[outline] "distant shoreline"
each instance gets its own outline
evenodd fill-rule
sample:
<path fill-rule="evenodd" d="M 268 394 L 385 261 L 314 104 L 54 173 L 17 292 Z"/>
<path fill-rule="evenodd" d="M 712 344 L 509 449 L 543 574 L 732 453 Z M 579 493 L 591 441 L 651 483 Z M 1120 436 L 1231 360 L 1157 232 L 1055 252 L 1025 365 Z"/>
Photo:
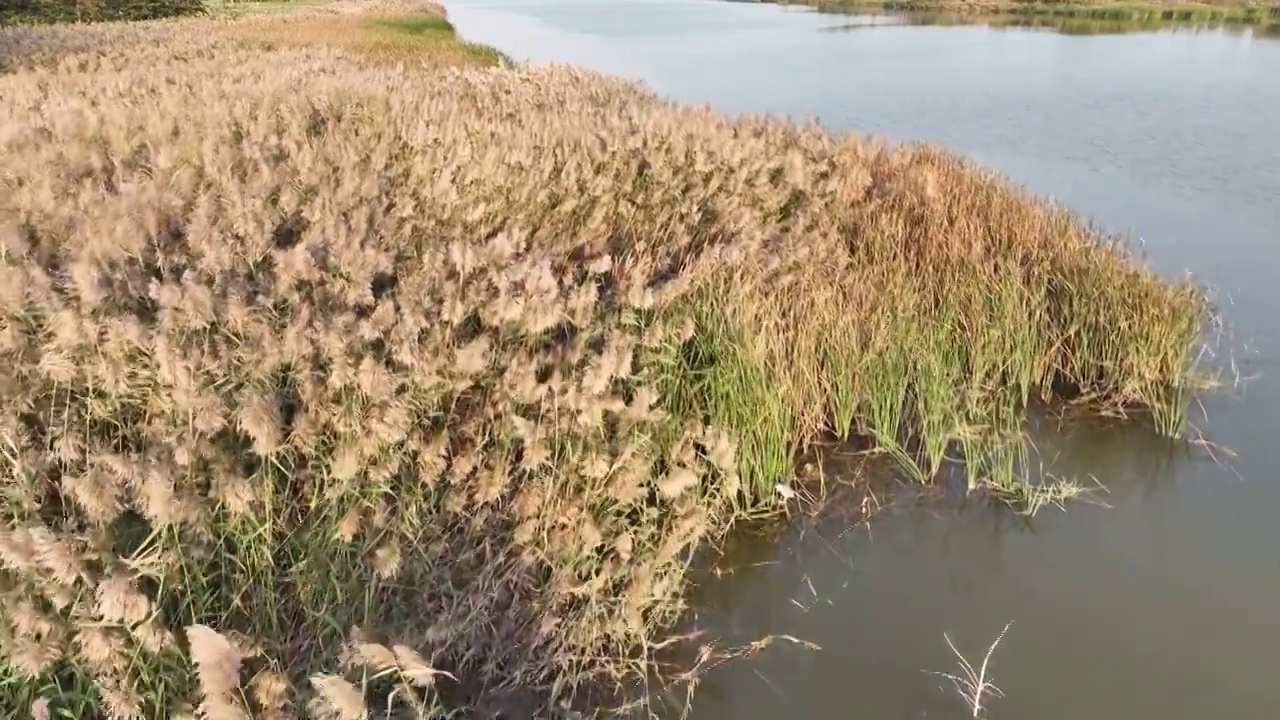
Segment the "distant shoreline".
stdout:
<path fill-rule="evenodd" d="M 1212 3 L 1183 2 L 1176 0 L 1137 3 L 1109 0 L 1098 0 L 1094 2 L 1030 2 L 1019 0 L 839 0 L 795 1 L 783 0 L 775 4 L 811 6 L 821 10 L 844 11 L 861 9 L 890 12 L 940 12 L 978 16 L 1006 15 L 1126 20 L 1209 21 L 1267 24 L 1280 22 L 1280 3 L 1257 3 L 1246 0 L 1222 0 Z"/>

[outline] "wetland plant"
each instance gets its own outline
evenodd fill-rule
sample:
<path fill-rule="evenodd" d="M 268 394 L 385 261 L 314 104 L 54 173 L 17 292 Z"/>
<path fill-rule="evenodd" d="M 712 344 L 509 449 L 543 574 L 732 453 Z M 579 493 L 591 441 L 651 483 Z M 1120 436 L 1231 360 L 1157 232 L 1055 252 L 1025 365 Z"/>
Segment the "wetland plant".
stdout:
<path fill-rule="evenodd" d="M 951 452 L 988 474 L 1014 465 L 999 459 L 1031 399 L 1070 399 L 1105 409 L 1148 408 L 1167 418 L 1189 379 L 1206 303 L 1193 285 L 1166 282 L 1135 263 L 1121 243 L 953 156 L 926 147 L 885 147 L 811 126 L 672 105 L 633 84 L 571 69 L 460 70 L 483 59 L 432 34 L 420 60 L 405 46 L 338 39 L 328 24 L 368 20 L 342 13 L 0 31 L 0 686 L 5 707 L 39 708 L 66 716 L 173 717 L 194 710 L 223 717 L 291 717 L 309 701 L 354 718 L 357 700 L 434 713 L 443 694 L 465 702 L 517 687 L 563 698 L 645 677 L 650 650 L 679 616 L 690 554 L 747 512 L 775 507 L 795 451 L 828 434 L 866 436 L 926 482 Z"/>
<path fill-rule="evenodd" d="M 988 673 L 989 666 L 992 655 L 1013 623 L 1010 621 L 988 647 L 979 667 L 975 668 L 955 646 L 948 635 L 944 633 L 944 639 L 957 660 L 960 674 L 930 671 L 924 671 L 950 680 L 957 692 L 961 696 L 972 713 L 971 717 L 976 718 L 985 717 L 986 699 L 1003 697 L 1003 693 L 994 683 Z"/>

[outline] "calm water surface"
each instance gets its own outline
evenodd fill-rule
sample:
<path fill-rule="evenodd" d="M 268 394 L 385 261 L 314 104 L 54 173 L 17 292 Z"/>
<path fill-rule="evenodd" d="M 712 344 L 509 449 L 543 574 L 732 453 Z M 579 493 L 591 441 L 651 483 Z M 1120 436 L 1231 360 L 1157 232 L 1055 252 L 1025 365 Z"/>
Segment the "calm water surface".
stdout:
<path fill-rule="evenodd" d="M 993 660 L 995 677 L 1008 696 L 992 705 L 991 718 L 1050 720 L 1280 718 L 1280 384 L 1274 381 L 1280 340 L 1280 41 L 1220 31 L 1087 36 L 973 27 L 886 27 L 830 32 L 850 19 L 770 6 L 695 0 L 453 0 L 448 9 L 463 35 L 525 61 L 573 63 L 645 81 L 663 96 L 739 112 L 816 116 L 833 129 L 855 129 L 892 139 L 933 141 L 1001 170 L 1038 194 L 1054 196 L 1108 228 L 1140 238 L 1150 264 L 1173 275 L 1189 271 L 1213 287 L 1235 332 L 1234 351 L 1245 374 L 1261 374 L 1240 397 L 1212 397 L 1203 430 L 1239 455 L 1227 468 L 1202 454 L 1168 446 L 1139 428 L 1088 423 L 1038 435 L 1039 448 L 1056 473 L 1094 476 L 1108 488 L 1105 507 L 1075 503 L 1066 514 L 1048 510 L 1030 522 L 983 506 L 886 511 L 867 530 L 833 520 L 764 541 L 741 541 L 721 565 L 725 575 L 700 587 L 695 598 L 703 624 L 734 640 L 782 632 L 820 644 L 821 652 L 782 646 L 710 676 L 694 699 L 694 720 L 789 718 L 963 718 L 967 713 L 927 670 L 954 670 L 943 632 L 974 655 L 1010 620 L 1016 621 Z"/>

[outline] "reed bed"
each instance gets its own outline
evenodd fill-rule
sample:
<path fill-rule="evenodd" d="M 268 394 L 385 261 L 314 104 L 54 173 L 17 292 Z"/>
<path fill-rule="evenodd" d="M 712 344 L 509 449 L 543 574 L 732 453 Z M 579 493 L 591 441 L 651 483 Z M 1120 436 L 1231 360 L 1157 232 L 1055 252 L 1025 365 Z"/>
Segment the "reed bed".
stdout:
<path fill-rule="evenodd" d="M 662 101 L 636 85 L 570 69 L 443 69 L 438 61 L 373 63 L 347 46 L 247 42 L 232 21 L 189 21 L 0 32 L 0 542 L 0 703 L 7 712 L 116 717 L 363 717 L 367 704 L 428 718 L 445 706 L 522 688 L 555 700 L 644 678 L 655 645 L 680 614 L 690 552 L 722 535 L 736 517 L 772 505 L 795 451 L 823 434 L 866 435 L 925 481 L 948 456 L 964 456 L 977 481 L 1001 473 L 1028 401 L 1067 396 L 1105 409 L 1146 409 L 1167 432 L 1176 432 L 1206 305 L 1192 285 L 1164 282 L 1136 264 L 1121 243 L 947 154 L 927 148 L 890 148 L 771 118 L 735 119 Z"/>

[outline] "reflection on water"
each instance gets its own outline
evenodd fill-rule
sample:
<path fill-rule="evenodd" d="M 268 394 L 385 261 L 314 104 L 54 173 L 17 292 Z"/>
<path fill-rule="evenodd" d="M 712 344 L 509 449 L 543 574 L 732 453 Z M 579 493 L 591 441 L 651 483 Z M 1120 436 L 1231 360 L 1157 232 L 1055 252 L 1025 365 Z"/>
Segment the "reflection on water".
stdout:
<path fill-rule="evenodd" d="M 827 717 L 839 707 L 851 716 L 871 718 L 964 717 L 951 687 L 920 670 L 954 671 L 942 633 L 949 633 L 965 651 L 978 654 L 1010 619 L 1015 622 L 994 663 L 995 677 L 1009 693 L 992 717 L 1078 718 L 1098 716 L 1136 718 L 1197 717 L 1176 711 L 1186 700 L 1121 691 L 1126 684 L 1186 674 L 1186 652 L 1214 647 L 1216 630 L 1233 622 L 1220 614 L 1230 606 L 1243 622 L 1266 622 L 1264 599 L 1240 602 L 1213 577 L 1183 575 L 1179 568 L 1197 567 L 1194 535 L 1160 508 L 1178 503 L 1178 478 L 1197 475 L 1213 465 L 1207 454 L 1160 437 L 1138 423 L 1039 416 L 1030 435 L 1046 471 L 1059 477 L 1094 478 L 1104 485 L 1090 497 L 1098 504 L 1073 504 L 1068 514 L 1050 510 L 1030 519 L 984 496 L 925 495 L 910 487 L 880 487 L 877 498 L 885 506 L 870 524 L 855 525 L 837 516 L 795 522 L 781 533 L 745 533 L 737 537 L 692 597 L 700 625 L 727 644 L 744 644 L 772 634 L 788 634 L 823 646 L 818 652 L 783 643 L 750 661 L 727 665 L 698 688 L 695 718 Z M 829 475 L 854 475 L 868 471 L 860 457 L 834 457 L 825 469 Z M 1280 660 L 1270 644 L 1257 642 L 1235 648 L 1252 662 Z M 1275 699 L 1237 698 L 1232 708 L 1259 711 Z M 1232 683 L 1262 682 L 1264 673 L 1251 666 Z M 1062 702 L 1075 685 L 1087 686 L 1093 698 Z M 1188 704 L 1209 711 L 1214 705 L 1193 697 Z M 1118 647 L 1107 638 L 1124 637 Z"/>
<path fill-rule="evenodd" d="M 730 663 L 704 679 L 693 705 L 694 720 L 962 718 L 966 715 L 949 689 L 921 670 L 954 670 L 944 631 L 967 653 L 979 653 L 1009 620 L 1016 621 L 993 660 L 995 679 L 1008 695 L 991 707 L 995 720 L 1273 718 L 1280 707 L 1280 623 L 1275 610 L 1280 591 L 1280 493 L 1279 468 L 1280 384 L 1270 379 L 1280 364 L 1280 160 L 1280 42 L 1226 29 L 1088 36 L 989 27 L 894 26 L 853 33 L 822 32 L 842 20 L 807 10 L 718 0 L 446 0 L 462 35 L 533 62 L 569 62 L 642 80 L 660 94 L 679 101 L 712 104 L 728 112 L 818 116 L 827 127 L 940 144 L 1008 174 L 1015 180 L 1145 244 L 1149 263 L 1170 275 L 1190 271 L 1214 287 L 1226 319 L 1249 348 L 1234 348 L 1244 375 L 1262 374 L 1242 398 L 1210 397 L 1202 427 L 1210 439 L 1239 453 L 1229 466 L 1217 463 L 1203 450 L 1167 443 L 1137 424 L 1035 418 L 1033 437 L 1048 472 L 1099 481 L 1098 504 L 1077 503 L 1027 519 L 979 497 L 951 493 L 929 502 L 897 502 L 866 528 L 837 513 L 778 529 L 764 538 L 741 535 L 694 597 L 698 623 L 737 643 L 781 633 L 816 642 L 820 652 L 780 643 L 748 662 Z M 828 474 L 851 474 L 859 464 L 838 456 L 827 463 Z"/>

